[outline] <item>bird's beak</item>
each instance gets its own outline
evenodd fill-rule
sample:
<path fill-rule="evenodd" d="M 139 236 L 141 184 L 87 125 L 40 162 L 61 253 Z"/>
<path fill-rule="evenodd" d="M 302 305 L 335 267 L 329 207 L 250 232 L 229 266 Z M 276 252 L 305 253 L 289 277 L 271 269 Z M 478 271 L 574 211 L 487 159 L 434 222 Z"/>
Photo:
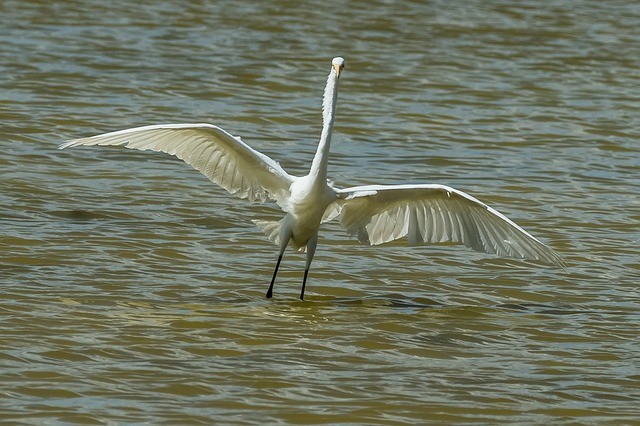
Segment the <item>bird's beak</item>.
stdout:
<path fill-rule="evenodd" d="M 334 65 L 333 67 L 337 77 L 341 76 L 340 75 L 341 70 L 343 69 L 343 65 Z"/>

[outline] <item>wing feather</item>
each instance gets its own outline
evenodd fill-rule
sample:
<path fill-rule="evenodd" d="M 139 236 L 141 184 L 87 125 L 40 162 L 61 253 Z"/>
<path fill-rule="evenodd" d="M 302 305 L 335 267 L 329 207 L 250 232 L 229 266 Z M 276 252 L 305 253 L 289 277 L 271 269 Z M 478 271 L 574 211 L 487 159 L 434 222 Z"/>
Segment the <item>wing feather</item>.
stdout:
<path fill-rule="evenodd" d="M 254 201 L 264 201 L 268 198 L 274 199 L 283 209 L 290 192 L 290 185 L 296 179 L 284 171 L 279 164 L 267 156 L 253 149 L 240 140 L 217 126 L 206 124 L 165 124 L 139 127 L 90 137 L 72 140 L 60 145 L 60 149 L 78 146 L 105 145 L 118 145 L 133 149 L 163 152 L 178 157 L 232 194 Z"/>
<path fill-rule="evenodd" d="M 506 257 L 534 260 L 550 264 L 565 265 L 559 255 L 502 214 L 471 196 L 461 191 L 442 185 L 396 185 L 392 186 L 372 185 L 337 190 L 340 221 L 350 234 L 357 235 L 361 242 L 377 245 L 406 236 L 410 244 L 424 242 L 437 243 L 450 242 L 461 243 L 475 250 Z"/>

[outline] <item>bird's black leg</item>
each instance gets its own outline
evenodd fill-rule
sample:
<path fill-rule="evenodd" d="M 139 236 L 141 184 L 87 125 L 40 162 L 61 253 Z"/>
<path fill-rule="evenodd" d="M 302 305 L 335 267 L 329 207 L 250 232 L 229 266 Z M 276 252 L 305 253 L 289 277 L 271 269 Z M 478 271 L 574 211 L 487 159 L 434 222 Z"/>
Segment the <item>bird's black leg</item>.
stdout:
<path fill-rule="evenodd" d="M 304 295 L 306 283 L 307 278 L 309 270 L 310 269 L 305 269 L 303 280 L 300 297 L 300 300 L 304 300 Z"/>
<path fill-rule="evenodd" d="M 283 254 L 281 253 L 278 258 L 273 275 L 270 285 L 266 294 L 266 298 L 271 298 L 273 294 L 273 289 L 278 269 L 279 269 L 280 264 L 283 257 Z"/>
<path fill-rule="evenodd" d="M 306 284 L 307 278 L 311 263 L 313 259 L 315 253 L 317 242 L 317 233 L 308 241 L 307 246 L 307 253 L 305 270 L 303 280 L 300 297 L 301 300 L 304 300 L 304 295 Z"/>
<path fill-rule="evenodd" d="M 281 234 L 281 238 L 279 255 L 270 285 L 266 294 L 266 298 L 271 298 L 273 294 L 273 289 L 277 274 L 284 252 L 288 244 L 290 237 L 290 235 L 283 237 Z"/>

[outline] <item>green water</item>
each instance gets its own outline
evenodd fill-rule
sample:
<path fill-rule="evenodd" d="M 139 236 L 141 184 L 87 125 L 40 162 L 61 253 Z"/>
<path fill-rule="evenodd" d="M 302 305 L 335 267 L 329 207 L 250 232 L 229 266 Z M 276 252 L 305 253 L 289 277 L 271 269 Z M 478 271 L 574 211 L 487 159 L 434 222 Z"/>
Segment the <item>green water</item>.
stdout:
<path fill-rule="evenodd" d="M 89 0 L 54 3 L 47 1 L 0 1 L 0 46 L 0 420 L 10 424 L 246 424 L 281 423 L 418 424 L 634 424 L 640 417 L 639 277 L 640 207 L 640 6 L 631 1 L 344 2 L 101 2 Z M 297 300 L 305 258 L 292 250 L 286 254 L 272 300 L 264 299 L 277 252 L 250 220 L 280 218 L 277 205 L 254 205 L 234 198 L 173 157 L 112 148 L 55 149 L 66 139 L 153 123 L 206 122 L 221 126 L 279 162 L 292 174 L 306 174 L 320 133 L 320 99 L 332 56 L 345 56 L 329 176 L 341 187 L 374 183 L 442 183 L 464 190 L 497 208 L 559 252 L 570 266 L 566 271 L 487 256 L 456 246 L 360 246 L 333 222 L 323 227 L 304 302 Z"/>

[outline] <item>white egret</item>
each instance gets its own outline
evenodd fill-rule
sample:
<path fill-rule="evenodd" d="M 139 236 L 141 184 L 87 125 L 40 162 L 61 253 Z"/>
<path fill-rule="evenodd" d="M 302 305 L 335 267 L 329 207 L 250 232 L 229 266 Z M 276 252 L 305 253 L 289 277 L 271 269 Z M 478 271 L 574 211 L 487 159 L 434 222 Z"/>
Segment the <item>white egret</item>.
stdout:
<path fill-rule="evenodd" d="M 285 249 L 289 245 L 306 253 L 306 262 L 300 296 L 303 300 L 309 269 L 315 253 L 320 224 L 337 217 L 349 233 L 365 244 L 377 245 L 407 236 L 409 244 L 448 242 L 461 243 L 475 250 L 507 257 L 534 260 L 550 264 L 563 265 L 562 260 L 556 253 L 502 214 L 464 192 L 440 184 L 394 185 L 372 185 L 339 189 L 328 183 L 327 174 L 329 151 L 336 108 L 339 78 L 346 62 L 337 56 L 332 62 L 323 97 L 323 125 L 320 140 L 308 174 L 300 177 L 290 175 L 276 162 L 219 127 L 208 124 L 166 124 L 138 127 L 70 141 L 61 145 L 59 149 L 84 145 L 121 145 L 127 148 L 164 152 L 178 157 L 232 194 L 254 201 L 274 200 L 285 213 L 284 218 L 276 222 L 254 221 L 273 242 L 279 246 L 279 253 L 266 298 L 272 297 L 274 284 Z"/>

